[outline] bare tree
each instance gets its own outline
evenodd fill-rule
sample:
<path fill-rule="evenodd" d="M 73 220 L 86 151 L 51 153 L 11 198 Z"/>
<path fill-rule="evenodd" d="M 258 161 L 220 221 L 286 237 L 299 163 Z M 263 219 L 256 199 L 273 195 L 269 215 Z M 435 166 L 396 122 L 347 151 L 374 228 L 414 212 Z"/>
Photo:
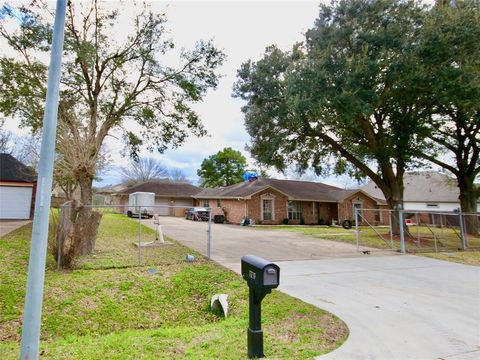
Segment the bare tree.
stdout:
<path fill-rule="evenodd" d="M 139 161 L 132 160 L 128 166 L 122 167 L 120 169 L 120 173 L 122 177 L 122 181 L 126 183 L 133 183 L 144 182 L 154 180 L 160 180 L 164 179 L 168 177 L 168 172 L 161 162 L 153 158 L 149 157 L 147 158 L 141 158 L 137 160 Z"/>
<path fill-rule="evenodd" d="M 183 171 L 177 168 L 170 170 L 169 175 L 170 180 L 175 183 L 190 183 L 190 180 L 188 179 Z"/>
<path fill-rule="evenodd" d="M 8 154 L 12 153 L 12 133 L 4 128 L 4 121 L 0 121 L 0 153 L 8 153 Z"/>

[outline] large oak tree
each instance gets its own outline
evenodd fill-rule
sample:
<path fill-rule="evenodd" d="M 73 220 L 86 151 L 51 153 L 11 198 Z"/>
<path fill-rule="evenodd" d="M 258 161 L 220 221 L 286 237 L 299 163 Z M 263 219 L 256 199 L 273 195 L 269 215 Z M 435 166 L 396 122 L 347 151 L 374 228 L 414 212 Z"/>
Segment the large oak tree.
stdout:
<path fill-rule="evenodd" d="M 455 6 L 442 2 L 433 7 L 423 28 L 421 40 L 418 45 L 419 65 L 425 77 L 424 81 L 427 85 L 425 91 L 426 98 L 432 105 L 432 114 L 428 121 L 431 131 L 428 139 L 430 144 L 419 156 L 450 171 L 456 179 L 460 193 L 459 198 L 462 212 L 472 213 L 477 211 L 477 203 L 480 191 L 475 185 L 475 180 L 480 173 L 480 6 L 478 1 L 457 1 Z M 466 215 L 466 226 L 469 233 L 478 234 L 478 216 Z"/>
<path fill-rule="evenodd" d="M 305 41 L 284 52 L 274 46 L 269 47 L 261 60 L 245 62 L 238 71 L 238 80 L 234 87 L 234 94 L 248 102 L 243 108 L 246 128 L 251 137 L 250 151 L 257 160 L 282 170 L 293 163 L 302 170 L 311 167 L 319 174 L 329 169 L 325 165 L 334 162 L 333 169 L 337 174 L 352 171 L 371 178 L 382 191 L 391 209 L 403 204 L 403 177 L 406 170 L 414 164 L 415 154 L 423 144 L 427 129 L 422 120 L 428 113 L 428 103 L 418 107 L 418 72 L 414 56 L 414 46 L 417 41 L 425 12 L 421 5 L 413 1 L 383 0 L 374 1 L 360 0 L 347 0 L 320 6 L 320 11 L 314 27 L 306 32 Z"/>

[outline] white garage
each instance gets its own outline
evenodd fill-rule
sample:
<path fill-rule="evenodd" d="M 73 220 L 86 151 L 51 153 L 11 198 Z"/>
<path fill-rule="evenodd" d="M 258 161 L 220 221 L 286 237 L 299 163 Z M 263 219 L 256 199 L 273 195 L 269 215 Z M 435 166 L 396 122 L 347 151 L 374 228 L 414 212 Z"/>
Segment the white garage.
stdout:
<path fill-rule="evenodd" d="M 32 192 L 33 188 L 29 186 L 0 186 L 0 219 L 29 219 L 30 215 L 32 198 Z"/>

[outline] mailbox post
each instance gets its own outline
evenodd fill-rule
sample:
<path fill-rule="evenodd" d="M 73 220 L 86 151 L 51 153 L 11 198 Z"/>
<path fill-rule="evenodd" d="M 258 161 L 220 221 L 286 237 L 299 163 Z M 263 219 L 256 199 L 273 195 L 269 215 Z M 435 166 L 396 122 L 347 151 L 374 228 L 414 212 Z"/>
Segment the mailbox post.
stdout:
<path fill-rule="evenodd" d="M 280 268 L 276 265 L 262 258 L 252 255 L 246 255 L 241 258 L 241 270 L 243 278 L 246 280 L 249 287 L 249 327 L 247 333 L 248 358 L 257 358 L 264 357 L 263 348 L 263 332 L 261 328 L 261 303 L 263 299 L 273 288 L 277 288 L 279 284 L 279 280 Z"/>

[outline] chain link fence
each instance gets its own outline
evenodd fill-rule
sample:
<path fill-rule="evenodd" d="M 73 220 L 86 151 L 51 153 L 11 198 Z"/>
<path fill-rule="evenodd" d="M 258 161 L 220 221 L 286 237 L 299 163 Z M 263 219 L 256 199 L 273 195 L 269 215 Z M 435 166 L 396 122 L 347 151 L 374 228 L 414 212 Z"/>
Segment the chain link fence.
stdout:
<path fill-rule="evenodd" d="M 161 221 L 166 217 L 188 218 L 193 221 L 201 221 L 205 223 L 205 228 L 199 231 L 199 236 L 205 236 L 205 245 L 207 249 L 207 257 L 210 258 L 211 221 L 212 222 L 210 209 L 200 215 L 191 213 L 192 209 L 179 206 L 153 205 L 143 206 L 138 203 L 134 206 L 122 205 L 95 205 L 81 207 L 93 213 L 100 213 L 98 231 L 92 252 L 87 255 L 75 257 L 74 268 L 95 269 L 124 268 L 138 266 L 155 265 L 163 261 L 171 255 L 172 261 L 185 261 L 187 252 L 193 252 L 165 236 Z M 67 227 L 73 206 L 68 203 L 61 206 L 53 216 L 57 218 L 57 228 L 55 234 L 50 240 L 51 252 L 55 254 L 58 268 L 62 267 L 65 263 L 67 257 L 69 234 L 73 231 Z M 182 258 L 178 258 L 179 251 L 183 253 Z M 87 229 L 78 233 L 89 233 Z M 68 235 L 58 236 L 62 232 Z M 158 215 L 167 213 L 172 215 Z"/>
<path fill-rule="evenodd" d="M 375 209 L 356 209 L 355 225 L 357 250 L 361 251 L 366 248 L 388 249 L 404 253 L 453 251 L 462 250 L 480 250 L 480 236 L 479 231 L 480 213 L 443 212 L 439 211 L 422 211 Z"/>

